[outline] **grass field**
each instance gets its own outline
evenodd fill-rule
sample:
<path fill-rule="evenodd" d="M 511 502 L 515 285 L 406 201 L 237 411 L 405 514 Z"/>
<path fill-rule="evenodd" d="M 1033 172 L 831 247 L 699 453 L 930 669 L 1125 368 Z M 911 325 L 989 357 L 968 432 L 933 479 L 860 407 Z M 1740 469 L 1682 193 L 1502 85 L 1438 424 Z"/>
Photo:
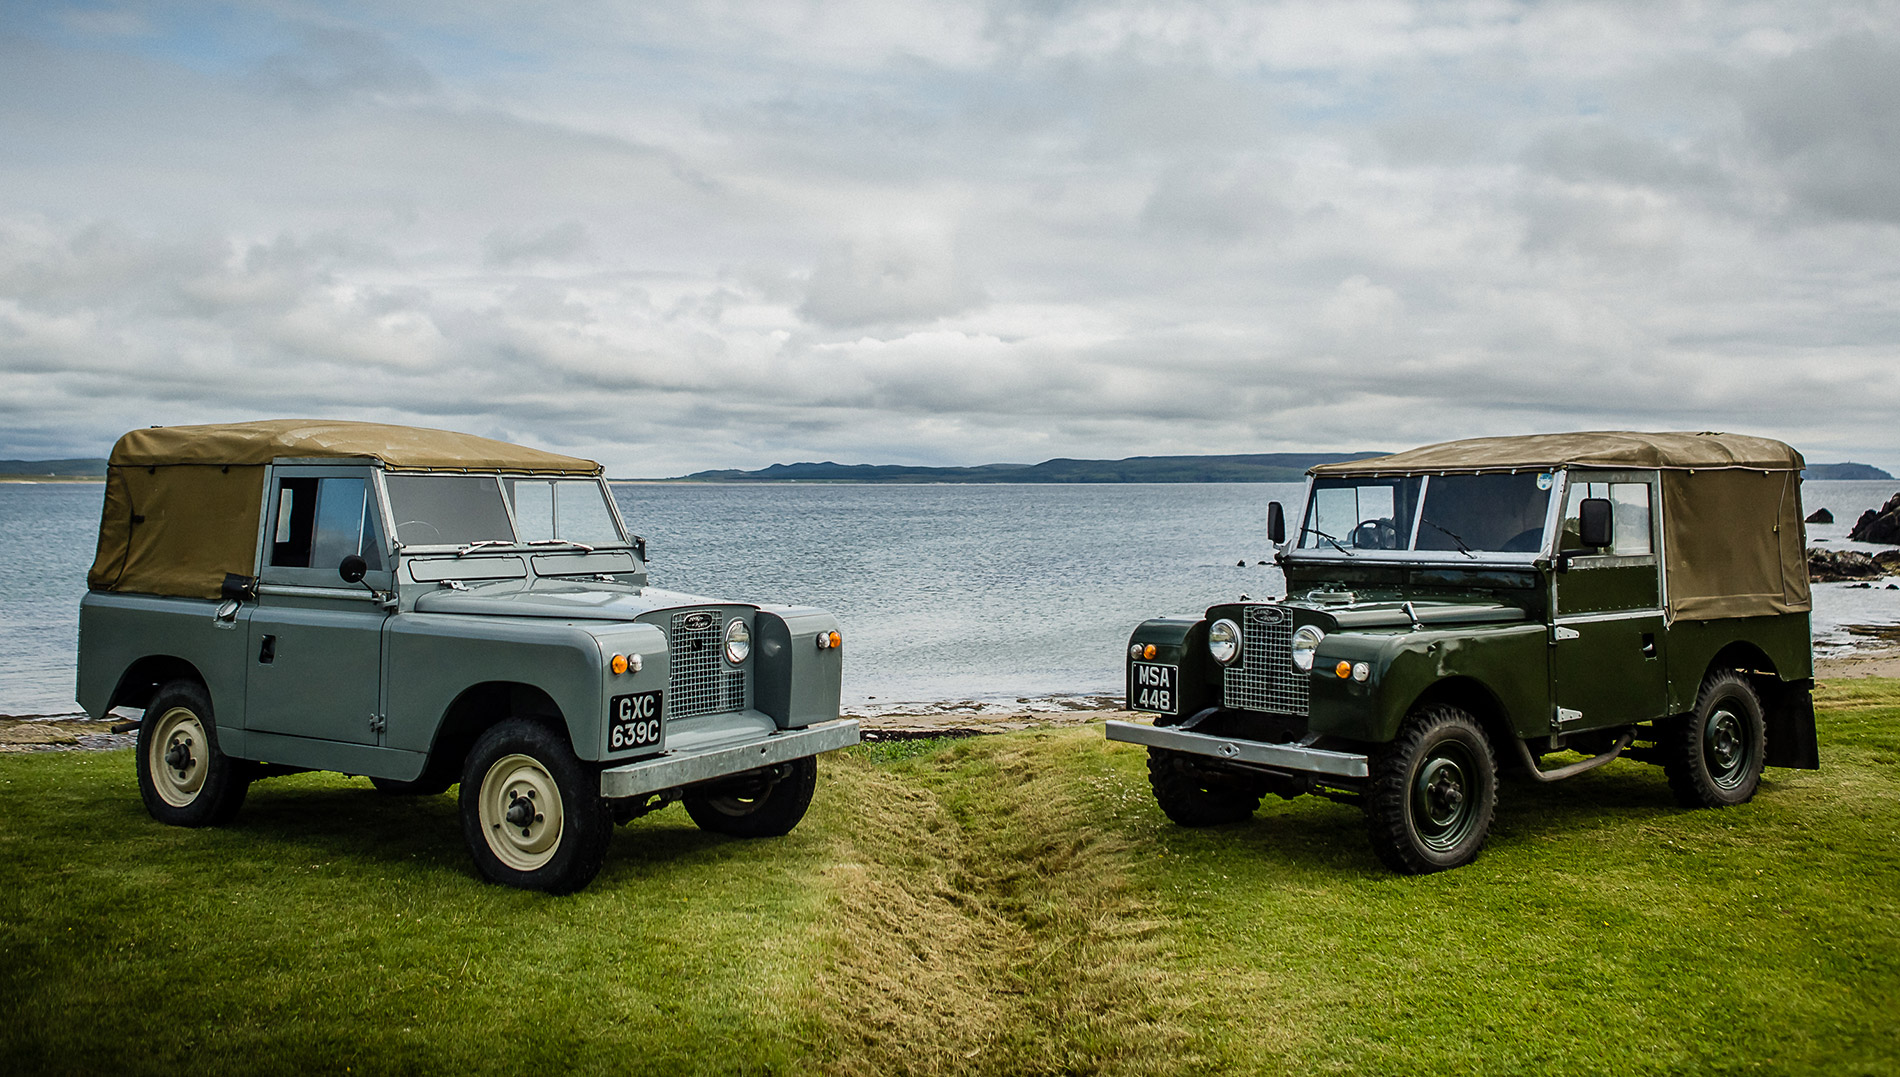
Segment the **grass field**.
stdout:
<path fill-rule="evenodd" d="M 23 1073 L 1098 1073 L 1900 1073 L 1900 681 L 1854 681 L 1821 689 L 1823 771 L 1772 771 L 1754 803 L 1724 812 L 1676 809 L 1657 770 L 1624 762 L 1552 787 L 1506 783 L 1491 844 L 1472 867 L 1423 879 L 1392 876 L 1373 859 L 1358 811 L 1319 800 L 1269 801 L 1252 823 L 1200 832 L 1169 825 L 1148 796 L 1141 749 L 1105 743 L 1097 727 L 860 748 L 826 758 L 812 815 L 787 839 L 750 843 L 702 835 L 676 807 L 620 830 L 603 875 L 583 894 L 561 900 L 478 884 L 462 847 L 452 798 L 386 799 L 361 780 L 309 774 L 259 783 L 236 826 L 214 832 L 163 828 L 143 815 L 128 752 L 0 755 L 0 1071 Z"/>

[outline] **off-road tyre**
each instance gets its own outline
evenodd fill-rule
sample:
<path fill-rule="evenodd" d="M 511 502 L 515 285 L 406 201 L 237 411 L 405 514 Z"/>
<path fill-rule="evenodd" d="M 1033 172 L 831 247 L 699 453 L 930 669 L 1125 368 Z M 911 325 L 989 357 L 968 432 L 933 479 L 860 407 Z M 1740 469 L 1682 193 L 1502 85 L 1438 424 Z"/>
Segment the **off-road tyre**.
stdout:
<path fill-rule="evenodd" d="M 597 773 L 578 759 L 562 733 L 544 724 L 512 718 L 488 729 L 474 744 L 463 766 L 459 802 L 465 839 L 479 873 L 490 882 L 560 895 L 581 890 L 600 872 L 613 830 L 608 803 L 599 793 Z"/>
<path fill-rule="evenodd" d="M 1372 758 L 1365 802 L 1373 850 L 1388 867 L 1405 874 L 1425 874 L 1462 866 L 1477 858 L 1496 814 L 1497 769 L 1493 747 L 1477 722 L 1466 712 L 1453 706 L 1433 705 L 1414 711 L 1401 725 L 1396 739 Z"/>
<path fill-rule="evenodd" d="M 372 784 L 379 793 L 391 796 L 436 796 L 445 792 L 453 783 L 453 779 L 446 777 L 434 777 L 426 774 L 423 778 L 408 781 L 376 777 L 370 779 Z"/>
<path fill-rule="evenodd" d="M 779 837 L 789 833 L 805 815 L 815 791 L 817 772 L 816 756 L 806 756 L 787 763 L 788 772 L 767 788 L 740 783 L 724 783 L 707 792 L 690 792 L 682 798 L 690 818 L 703 830 L 743 838 Z"/>
<path fill-rule="evenodd" d="M 1749 801 L 1758 789 L 1764 764 L 1766 737 L 1763 707 L 1752 685 L 1739 673 L 1726 670 L 1711 674 L 1700 688 L 1694 712 L 1667 725 L 1661 735 L 1665 773 L 1671 790 L 1682 807 L 1731 807 Z"/>
<path fill-rule="evenodd" d="M 1258 807 L 1263 792 L 1258 783 L 1236 774 L 1224 774 L 1195 764 L 1191 756 L 1181 752 L 1150 747 L 1148 763 L 1150 783 L 1160 809 L 1178 825 L 1193 827 L 1213 826 L 1243 821 L 1251 817 Z"/>
<path fill-rule="evenodd" d="M 219 749 L 210 696 L 204 686 L 195 680 L 180 679 L 163 684 L 150 699 L 139 727 L 136 750 L 138 783 L 144 806 L 154 819 L 170 825 L 197 827 L 228 823 L 239 813 L 254 771 L 250 763 L 228 757 Z"/>

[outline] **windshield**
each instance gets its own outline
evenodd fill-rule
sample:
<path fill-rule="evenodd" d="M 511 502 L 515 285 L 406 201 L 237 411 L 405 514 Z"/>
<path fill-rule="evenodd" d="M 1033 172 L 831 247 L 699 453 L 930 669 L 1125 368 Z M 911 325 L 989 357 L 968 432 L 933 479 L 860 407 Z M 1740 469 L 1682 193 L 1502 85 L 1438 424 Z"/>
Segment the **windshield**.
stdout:
<path fill-rule="evenodd" d="M 597 481 L 589 479 L 569 479 L 512 478 L 504 480 L 510 496 L 521 541 L 566 541 L 590 545 L 622 544 L 624 540 Z"/>
<path fill-rule="evenodd" d="M 1544 548 L 1544 531 L 1553 481 L 1551 473 L 1521 473 L 1316 479 L 1295 549 L 1355 551 L 1453 551 L 1470 557 L 1484 552 L 1533 554 Z"/>
<path fill-rule="evenodd" d="M 410 546 L 465 545 L 476 543 L 524 543 L 598 545 L 621 545 L 626 543 L 599 482 L 591 479 L 556 479 L 430 474 L 426 475 L 387 475 L 385 480 L 399 543 Z"/>

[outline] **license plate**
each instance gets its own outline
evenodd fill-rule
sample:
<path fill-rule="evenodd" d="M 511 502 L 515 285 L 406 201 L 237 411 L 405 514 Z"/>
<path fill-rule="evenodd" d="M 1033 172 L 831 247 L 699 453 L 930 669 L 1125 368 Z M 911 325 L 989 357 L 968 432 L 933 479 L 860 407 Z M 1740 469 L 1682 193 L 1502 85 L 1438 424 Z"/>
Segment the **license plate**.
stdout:
<path fill-rule="evenodd" d="M 659 745 L 662 733 L 662 692 L 655 691 L 646 693 L 611 697 L 609 711 L 609 751 L 621 751 Z"/>
<path fill-rule="evenodd" d="M 1178 677 L 1178 666 L 1141 662 L 1131 662 L 1129 676 L 1129 708 L 1169 714 L 1177 713 L 1178 701 L 1176 692 Z"/>

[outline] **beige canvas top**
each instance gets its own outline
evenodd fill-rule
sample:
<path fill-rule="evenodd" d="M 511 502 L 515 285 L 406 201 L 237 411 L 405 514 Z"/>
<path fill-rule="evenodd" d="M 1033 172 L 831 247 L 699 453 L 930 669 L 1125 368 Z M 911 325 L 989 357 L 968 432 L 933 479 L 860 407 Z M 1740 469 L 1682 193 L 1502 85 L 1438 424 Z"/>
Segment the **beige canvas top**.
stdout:
<path fill-rule="evenodd" d="M 1322 465 L 1309 470 L 1317 477 L 1476 472 L 1577 467 L 1662 471 L 1663 561 L 1668 617 L 1698 620 L 1805 612 L 1811 609 L 1799 475 L 1805 461 L 1794 448 L 1773 439 L 1722 433 L 1575 432 L 1571 433 L 1470 439 L 1436 444 L 1381 457 Z"/>
<path fill-rule="evenodd" d="M 150 428 L 133 431 L 120 438 L 109 457 L 105 498 L 95 559 L 87 577 L 91 589 L 216 599 L 226 574 L 253 574 L 265 489 L 265 465 L 277 459 L 375 459 L 389 469 L 534 474 L 599 475 L 599 463 L 466 434 L 383 424 L 324 420 L 268 420 L 244 423 Z"/>
<path fill-rule="evenodd" d="M 1467 472 L 1585 467 L 1647 469 L 1677 469 L 1744 468 L 1766 471 L 1801 471 L 1804 458 L 1790 446 L 1772 439 L 1723 433 L 1603 431 L 1478 438 L 1439 443 L 1380 457 L 1320 465 L 1311 469 L 1311 474 L 1327 476 L 1427 472 Z"/>
<path fill-rule="evenodd" d="M 129 432 L 119 439 L 110 456 L 109 466 L 226 465 L 262 465 L 279 458 L 374 458 L 390 469 L 458 470 L 524 473 L 600 474 L 599 463 L 468 434 L 433 429 L 351 421 L 279 419 L 227 424 L 149 428 Z"/>

